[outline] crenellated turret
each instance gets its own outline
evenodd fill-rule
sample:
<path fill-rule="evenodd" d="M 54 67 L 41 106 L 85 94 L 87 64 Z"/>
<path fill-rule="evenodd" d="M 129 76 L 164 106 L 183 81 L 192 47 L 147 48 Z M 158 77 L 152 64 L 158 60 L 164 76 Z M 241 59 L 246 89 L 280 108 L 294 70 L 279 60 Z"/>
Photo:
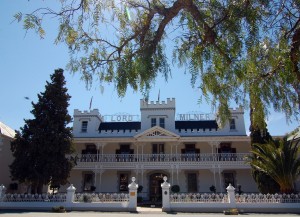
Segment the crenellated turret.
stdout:
<path fill-rule="evenodd" d="M 80 111 L 77 109 L 74 110 L 74 114 L 73 131 L 74 137 L 86 137 L 97 136 L 98 134 L 98 129 L 101 122 L 103 122 L 102 116 L 100 114 L 98 109 L 90 110 L 92 111 Z"/>
<path fill-rule="evenodd" d="M 148 102 L 144 100 L 140 100 L 141 120 L 141 130 L 143 131 L 150 128 L 154 126 L 159 126 L 173 132 L 175 131 L 175 98 L 167 98 L 167 101 L 155 101 L 157 102 L 152 101 Z"/>

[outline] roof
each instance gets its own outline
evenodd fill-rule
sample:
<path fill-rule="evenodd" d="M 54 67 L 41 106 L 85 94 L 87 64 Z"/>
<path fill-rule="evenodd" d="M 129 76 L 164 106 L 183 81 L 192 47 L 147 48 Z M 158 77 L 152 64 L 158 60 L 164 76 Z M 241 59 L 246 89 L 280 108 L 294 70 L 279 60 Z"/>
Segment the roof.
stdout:
<path fill-rule="evenodd" d="M 1 134 L 11 138 L 14 138 L 15 136 L 15 131 L 6 125 L 4 123 L 0 122 L 0 136 Z"/>
<path fill-rule="evenodd" d="M 214 120 L 209 120 L 205 121 L 201 120 L 203 121 L 175 121 L 175 129 L 218 129 L 218 125 L 216 121 Z"/>
<path fill-rule="evenodd" d="M 98 130 L 100 131 L 103 130 L 140 130 L 141 128 L 141 122 L 102 122 L 100 125 Z"/>

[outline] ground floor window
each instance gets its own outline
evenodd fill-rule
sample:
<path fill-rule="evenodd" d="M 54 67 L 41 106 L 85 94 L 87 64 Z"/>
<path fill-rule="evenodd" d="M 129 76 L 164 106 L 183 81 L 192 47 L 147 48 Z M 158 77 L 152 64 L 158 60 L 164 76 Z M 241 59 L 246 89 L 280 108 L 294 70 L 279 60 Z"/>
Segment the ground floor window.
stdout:
<path fill-rule="evenodd" d="M 86 191 L 91 191 L 94 185 L 94 174 L 92 173 L 87 173 L 82 177 L 84 177 L 83 184 L 83 190 Z"/>
<path fill-rule="evenodd" d="M 195 173 L 188 173 L 187 176 L 187 188 L 188 192 L 198 192 L 197 183 L 197 174 Z"/>
<path fill-rule="evenodd" d="M 129 174 L 127 173 L 120 173 L 119 176 L 119 191 L 122 192 L 127 192 L 128 190 L 129 178 Z"/>
<path fill-rule="evenodd" d="M 230 184 L 233 186 L 235 186 L 235 177 L 233 172 L 224 172 L 223 175 L 224 180 L 224 184 L 225 190 L 229 185 Z"/>

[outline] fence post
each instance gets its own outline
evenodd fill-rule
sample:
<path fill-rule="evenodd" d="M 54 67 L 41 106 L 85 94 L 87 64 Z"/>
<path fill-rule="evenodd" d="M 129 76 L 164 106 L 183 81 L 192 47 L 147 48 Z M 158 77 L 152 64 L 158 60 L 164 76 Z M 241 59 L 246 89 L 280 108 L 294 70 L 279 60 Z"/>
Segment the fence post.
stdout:
<path fill-rule="evenodd" d="M 136 179 L 135 177 L 132 177 L 132 183 L 128 185 L 129 193 L 129 198 L 128 211 L 136 211 L 137 209 L 137 194 L 138 184 L 135 183 Z"/>
<path fill-rule="evenodd" d="M 3 196 L 4 198 L 5 190 L 5 186 L 2 184 L 0 187 L 0 201 L 2 201 Z"/>
<path fill-rule="evenodd" d="M 162 190 L 162 211 L 167 212 L 171 211 L 170 204 L 170 193 L 169 195 L 170 187 L 170 183 L 167 182 L 167 178 L 165 175 L 163 178 L 164 182 L 161 184 Z"/>
<path fill-rule="evenodd" d="M 230 184 L 229 185 L 226 189 L 228 194 L 228 201 L 230 205 L 231 208 L 236 208 L 235 192 L 235 188 Z"/>
<path fill-rule="evenodd" d="M 74 202 L 74 198 L 76 189 L 73 185 L 72 183 L 67 189 L 67 193 L 66 200 L 67 203 L 72 203 Z"/>

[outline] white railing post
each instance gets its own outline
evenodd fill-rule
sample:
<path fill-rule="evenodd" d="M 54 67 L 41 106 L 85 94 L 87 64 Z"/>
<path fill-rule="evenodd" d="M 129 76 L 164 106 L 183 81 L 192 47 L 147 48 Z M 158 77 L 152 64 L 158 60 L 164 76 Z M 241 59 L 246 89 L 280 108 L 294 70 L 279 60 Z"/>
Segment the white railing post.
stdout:
<path fill-rule="evenodd" d="M 235 192 L 235 189 L 231 184 L 230 182 L 229 185 L 226 189 L 228 194 L 228 201 L 230 205 L 231 208 L 236 208 Z"/>
<path fill-rule="evenodd" d="M 73 203 L 74 201 L 75 193 L 76 189 L 73 185 L 72 183 L 67 189 L 67 193 L 66 200 L 67 203 Z"/>
<path fill-rule="evenodd" d="M 129 198 L 128 211 L 136 211 L 137 209 L 137 194 L 138 184 L 135 183 L 136 179 L 135 177 L 132 177 L 132 183 L 128 185 L 129 193 Z"/>
<path fill-rule="evenodd" d="M 165 176 L 163 177 L 164 183 L 161 184 L 162 190 L 162 211 L 167 212 L 171 211 L 170 204 L 170 192 L 169 194 L 170 188 L 170 183 L 167 182 L 167 177 Z"/>
<path fill-rule="evenodd" d="M 4 198 L 5 192 L 5 186 L 2 184 L 0 187 L 0 201 L 2 201 L 3 196 Z"/>

